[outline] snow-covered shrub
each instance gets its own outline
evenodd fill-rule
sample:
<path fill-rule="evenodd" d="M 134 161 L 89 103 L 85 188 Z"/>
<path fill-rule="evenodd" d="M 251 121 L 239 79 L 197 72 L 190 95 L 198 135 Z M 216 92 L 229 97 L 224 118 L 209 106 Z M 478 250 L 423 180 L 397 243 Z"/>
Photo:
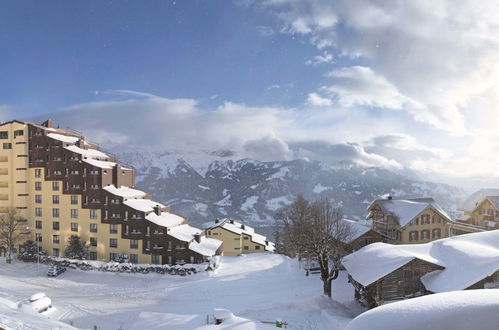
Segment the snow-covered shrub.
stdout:
<path fill-rule="evenodd" d="M 18 254 L 17 258 L 25 262 L 35 262 L 39 259 L 38 258 L 42 259 L 46 257 L 47 256 L 47 252 L 45 250 L 41 249 L 40 250 L 35 242 L 31 240 L 28 240 L 20 246 L 19 254 Z"/>

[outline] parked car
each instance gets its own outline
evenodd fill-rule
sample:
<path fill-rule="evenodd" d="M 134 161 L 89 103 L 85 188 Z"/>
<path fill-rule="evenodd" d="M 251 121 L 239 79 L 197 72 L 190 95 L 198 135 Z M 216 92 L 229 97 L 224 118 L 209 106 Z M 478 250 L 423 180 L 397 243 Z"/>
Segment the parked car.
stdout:
<path fill-rule="evenodd" d="M 23 301 L 20 305 L 20 307 L 32 309 L 37 312 L 41 313 L 46 311 L 52 307 L 51 299 L 41 292 L 33 294 L 30 298 L 30 299 Z"/>
<path fill-rule="evenodd" d="M 55 277 L 66 271 L 66 269 L 67 268 L 55 265 L 53 266 L 51 266 L 47 273 L 47 276 L 51 277 Z"/>

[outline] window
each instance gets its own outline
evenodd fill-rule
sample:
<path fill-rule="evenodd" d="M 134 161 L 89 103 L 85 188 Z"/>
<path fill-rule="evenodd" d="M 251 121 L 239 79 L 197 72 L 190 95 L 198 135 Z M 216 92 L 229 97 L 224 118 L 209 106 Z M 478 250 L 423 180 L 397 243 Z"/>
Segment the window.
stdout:
<path fill-rule="evenodd" d="M 35 178 L 41 178 L 41 169 L 35 169 Z"/>
<path fill-rule="evenodd" d="M 98 229 L 97 224 L 93 223 L 91 223 L 90 226 L 90 232 L 95 233 L 99 232 L 98 231 Z"/>
<path fill-rule="evenodd" d="M 418 232 L 416 231 L 412 231 L 410 232 L 409 233 L 409 241 L 413 241 L 418 240 Z"/>
<path fill-rule="evenodd" d="M 245 250 L 249 250 L 249 246 L 244 246 L 243 249 Z"/>
<path fill-rule="evenodd" d="M 0 139 L 8 139 L 8 131 L 0 131 Z"/>
<path fill-rule="evenodd" d="M 42 209 L 40 208 L 35 208 L 35 216 L 40 217 L 42 216 Z"/>
<path fill-rule="evenodd" d="M 236 237 L 236 238 L 233 239 L 235 240 L 240 240 L 240 237 Z"/>
<path fill-rule="evenodd" d="M 437 239 L 441 238 L 441 229 L 433 229 L 432 233 L 433 239 Z"/>
<path fill-rule="evenodd" d="M 35 190 L 37 191 L 41 191 L 42 189 L 42 183 L 40 182 L 35 182 Z"/>
<path fill-rule="evenodd" d="M 53 183 L 52 181 L 52 190 L 55 191 L 59 191 L 60 187 L 59 188 L 59 183 L 58 181 L 54 181 Z"/>
<path fill-rule="evenodd" d="M 78 205 L 78 196 L 76 195 L 71 195 L 71 204 L 74 205 Z"/>
<path fill-rule="evenodd" d="M 118 225 L 116 224 L 110 224 L 110 234 L 117 234 L 118 232 Z"/>
<path fill-rule="evenodd" d="M 259 246 L 255 246 L 255 250 L 260 250 L 261 247 Z"/>
<path fill-rule="evenodd" d="M 110 253 L 110 261 L 115 261 L 119 258 L 118 257 L 116 253 Z"/>
<path fill-rule="evenodd" d="M 53 195 L 52 202 L 54 204 L 59 204 L 60 201 L 59 196 L 60 195 Z"/>
<path fill-rule="evenodd" d="M 402 237 L 402 235 L 400 231 L 397 231 L 396 234 L 396 239 L 397 241 L 401 241 Z"/>
<path fill-rule="evenodd" d="M 89 259 L 92 260 L 97 260 L 97 252 L 93 251 L 90 251 L 89 254 Z"/>
<path fill-rule="evenodd" d="M 40 242 L 42 242 L 42 238 L 41 233 L 36 233 L 35 236 L 35 241 Z"/>
<path fill-rule="evenodd" d="M 59 218 L 60 215 L 59 208 L 53 208 L 52 211 L 53 214 L 51 215 L 55 218 Z"/>
<path fill-rule="evenodd" d="M 35 203 L 40 204 L 42 203 L 42 195 L 35 195 Z"/>
<path fill-rule="evenodd" d="M 419 218 L 416 218 L 415 221 L 415 225 L 419 225 Z"/>
<path fill-rule="evenodd" d="M 90 209 L 90 219 L 97 219 L 97 210 L 95 209 Z"/>
<path fill-rule="evenodd" d="M 245 236 L 244 239 L 245 240 L 249 240 L 249 237 Z"/>
<path fill-rule="evenodd" d="M 78 210 L 76 209 L 72 209 L 70 210 L 71 214 L 71 218 L 75 218 L 74 219 L 78 218 Z"/>
<path fill-rule="evenodd" d="M 130 248 L 133 249 L 138 249 L 138 240 L 130 240 Z"/>
<path fill-rule="evenodd" d="M 423 230 L 421 233 L 421 238 L 422 240 L 426 240 L 430 238 L 430 234 L 429 230 Z"/>
<path fill-rule="evenodd" d="M 58 235 L 53 235 L 53 244 L 59 244 L 60 242 L 60 236 Z"/>
<path fill-rule="evenodd" d="M 10 143 L 3 143 L 3 149 L 12 149 L 12 144 Z"/>
<path fill-rule="evenodd" d="M 90 237 L 90 246 L 95 247 L 97 246 L 97 238 L 95 237 Z"/>
<path fill-rule="evenodd" d="M 149 250 L 150 248 L 150 241 L 146 241 L 146 250 Z"/>
<path fill-rule="evenodd" d="M 19 136 L 23 136 L 24 134 L 24 130 L 15 130 L 14 133 L 14 137 Z"/>
<path fill-rule="evenodd" d="M 151 263 L 154 264 L 160 264 L 160 256 L 158 255 L 151 255 Z"/>
<path fill-rule="evenodd" d="M 71 231 L 74 232 L 78 232 L 78 223 L 72 222 L 71 225 Z"/>
<path fill-rule="evenodd" d="M 117 248 L 118 246 L 118 244 L 117 239 L 113 238 L 111 238 L 110 241 L 110 248 Z"/>
<path fill-rule="evenodd" d="M 60 230 L 60 225 L 58 221 L 54 221 L 53 224 L 53 230 Z"/>
<path fill-rule="evenodd" d="M 59 248 L 53 248 L 53 256 L 55 257 L 59 257 Z"/>
<path fill-rule="evenodd" d="M 137 264 L 138 262 L 138 254 L 129 254 L 129 261 L 130 263 Z"/>
<path fill-rule="evenodd" d="M 38 229 L 42 229 L 42 221 L 38 221 L 38 219 L 35 223 L 35 228 Z"/>

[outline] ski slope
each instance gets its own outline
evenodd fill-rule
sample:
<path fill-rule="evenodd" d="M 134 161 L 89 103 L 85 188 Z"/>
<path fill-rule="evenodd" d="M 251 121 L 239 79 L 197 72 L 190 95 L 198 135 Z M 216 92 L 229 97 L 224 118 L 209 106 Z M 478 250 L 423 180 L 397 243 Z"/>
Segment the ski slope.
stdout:
<path fill-rule="evenodd" d="M 287 320 L 289 329 L 343 329 L 349 321 L 363 311 L 353 300 L 353 288 L 347 281 L 344 272 L 333 284 L 333 295 L 336 300 L 330 300 L 322 296 L 322 283 L 317 275 L 305 277 L 303 268 L 298 262 L 276 254 L 255 254 L 238 257 L 224 257 L 221 266 L 215 272 L 204 272 L 185 277 L 154 274 L 122 274 L 75 270 L 70 269 L 55 279 L 45 276 L 48 266 L 17 262 L 9 266 L 0 258 L 0 300 L 17 302 L 27 298 L 36 292 L 43 292 L 52 299 L 53 309 L 45 313 L 44 317 L 67 324 L 71 323 L 78 328 L 92 328 L 95 324 L 100 329 L 226 329 L 276 329 L 273 325 L 264 324 L 259 321 Z M 216 307 L 231 310 L 235 316 L 221 326 L 207 325 L 207 319 Z M 40 322 L 39 329 L 48 329 L 53 327 Z"/>

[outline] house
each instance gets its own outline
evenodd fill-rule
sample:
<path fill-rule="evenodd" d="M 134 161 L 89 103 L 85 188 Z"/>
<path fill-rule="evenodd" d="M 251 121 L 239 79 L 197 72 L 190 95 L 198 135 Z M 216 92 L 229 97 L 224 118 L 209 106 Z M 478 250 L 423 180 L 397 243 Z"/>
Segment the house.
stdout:
<path fill-rule="evenodd" d="M 453 222 L 447 213 L 431 198 L 399 199 L 393 199 L 390 195 L 388 198 L 378 199 L 374 200 L 368 208 L 368 214 L 367 218 L 373 220 L 373 230 L 378 232 L 389 238 L 389 242 L 395 244 L 416 244 L 423 243 L 449 236 L 449 232 L 450 224 Z"/>
<path fill-rule="evenodd" d="M 342 243 L 346 243 L 346 251 L 352 252 L 372 243 L 379 242 L 385 242 L 389 239 L 382 234 L 373 230 L 372 227 L 372 221 L 366 220 L 357 220 L 342 219 L 342 221 L 348 223 L 348 224 L 352 230 L 352 234 Z"/>
<path fill-rule="evenodd" d="M 135 188 L 135 174 L 133 170 L 120 164 L 116 158 L 100 150 L 98 146 L 90 143 L 79 133 L 66 129 L 55 128 L 50 120 L 40 125 L 22 121 L 13 121 L 0 123 L 0 214 L 14 207 L 20 215 L 27 219 L 32 238 L 51 256 L 62 256 L 68 239 L 72 235 L 77 235 L 89 245 L 89 259 L 104 261 L 120 259 L 124 257 L 133 263 L 151 264 L 175 264 L 203 262 L 222 252 L 222 242 L 205 236 L 203 230 L 190 226 L 187 219 L 171 212 L 169 207 L 153 200 L 150 194 Z"/>
<path fill-rule="evenodd" d="M 499 189 L 481 189 L 473 194 L 463 203 L 462 210 L 464 215 L 462 220 L 460 219 L 462 223 L 473 225 L 488 230 L 499 229 Z"/>
<path fill-rule="evenodd" d="M 213 226 L 211 226 L 205 230 L 206 236 L 209 238 L 214 238 L 223 241 L 223 255 L 228 256 L 233 256 L 250 253 L 273 252 L 275 248 L 274 243 L 270 242 L 265 236 L 256 233 L 252 227 L 230 219 L 226 219 L 220 220 L 216 219 Z"/>
<path fill-rule="evenodd" d="M 479 289 L 499 286 L 499 231 L 496 230 L 452 237 L 418 245 L 393 245 L 385 243 L 375 243 L 367 246 L 343 258 L 343 264 L 349 274 L 349 278 L 355 289 L 355 298 L 370 308 L 380 305 L 388 301 L 398 300 L 426 294 L 469 289 Z"/>

